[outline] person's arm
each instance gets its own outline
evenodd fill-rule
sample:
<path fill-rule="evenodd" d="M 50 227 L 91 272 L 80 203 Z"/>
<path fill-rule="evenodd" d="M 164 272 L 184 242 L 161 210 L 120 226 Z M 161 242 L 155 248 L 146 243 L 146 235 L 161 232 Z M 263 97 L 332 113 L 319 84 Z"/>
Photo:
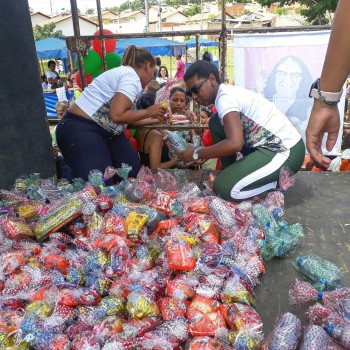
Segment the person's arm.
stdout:
<path fill-rule="evenodd" d="M 243 132 L 239 114 L 238 112 L 229 112 L 224 116 L 223 120 L 224 130 L 226 135 L 226 139 L 212 146 L 207 147 L 199 149 L 197 152 L 199 159 L 206 159 L 219 158 L 232 155 L 238 152 L 242 149 L 243 145 Z M 190 147 L 188 150 L 182 151 L 177 152 L 180 160 L 184 161 L 185 163 L 193 161 L 193 155 L 194 149 Z"/>
<path fill-rule="evenodd" d="M 135 122 L 132 124 L 131 125 L 129 124 L 131 127 L 137 127 L 141 126 L 150 125 L 160 124 L 161 122 L 161 120 L 157 118 L 147 118 L 139 121 Z"/>
<path fill-rule="evenodd" d="M 350 71 L 350 42 L 347 35 L 348 25 L 348 20 L 350 16 L 350 1 L 346 0 L 339 0 L 337 10 L 335 15 L 329 43 L 320 79 L 320 90 L 328 92 L 339 92 L 341 89 Z M 337 106 L 332 106 L 315 99 L 306 131 L 306 146 L 311 157 L 323 166 L 328 167 L 331 160 L 323 155 L 321 147 L 323 137 L 325 132 L 328 132 L 326 148 L 329 152 L 334 146 L 338 136 L 340 125 L 340 118 L 339 111 Z"/>
<path fill-rule="evenodd" d="M 168 169 L 175 165 L 177 160 L 177 157 L 175 157 L 166 162 L 161 162 L 163 142 L 163 137 L 161 133 L 156 130 L 152 130 L 147 137 L 151 140 L 152 140 L 149 144 L 148 155 L 149 153 L 149 165 L 150 169 L 155 169 L 159 168 L 164 169 Z"/>
<path fill-rule="evenodd" d="M 139 121 L 148 118 L 159 118 L 163 116 L 166 112 L 166 108 L 161 104 L 155 104 L 143 110 L 131 110 L 132 105 L 132 101 L 125 95 L 119 92 L 114 95 L 111 104 L 110 113 L 110 117 L 113 122 L 120 123 L 134 124 Z"/>

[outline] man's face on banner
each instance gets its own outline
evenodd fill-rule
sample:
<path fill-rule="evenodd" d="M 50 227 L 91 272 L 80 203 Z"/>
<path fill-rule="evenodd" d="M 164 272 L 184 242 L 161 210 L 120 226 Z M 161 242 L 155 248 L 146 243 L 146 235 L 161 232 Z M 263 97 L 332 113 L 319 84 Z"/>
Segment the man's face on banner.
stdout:
<path fill-rule="evenodd" d="M 302 77 L 302 72 L 301 68 L 298 63 L 290 58 L 283 62 L 277 67 L 276 72 L 275 85 L 277 98 L 295 98 L 297 92 L 299 88 Z"/>

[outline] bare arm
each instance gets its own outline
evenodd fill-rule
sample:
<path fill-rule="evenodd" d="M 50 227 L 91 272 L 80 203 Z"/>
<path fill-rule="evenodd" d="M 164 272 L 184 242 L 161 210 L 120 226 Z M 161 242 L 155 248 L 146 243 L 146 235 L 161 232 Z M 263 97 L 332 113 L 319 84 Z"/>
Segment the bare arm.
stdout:
<path fill-rule="evenodd" d="M 131 127 L 135 126 L 139 126 L 152 125 L 159 124 L 162 122 L 157 118 L 147 118 L 133 123 L 131 126 Z"/>
<path fill-rule="evenodd" d="M 117 123 L 123 123 L 132 124 L 146 118 L 157 118 L 163 116 L 167 110 L 160 104 L 155 104 L 144 110 L 131 110 L 132 104 L 131 100 L 128 97 L 121 93 L 116 93 L 113 98 L 111 103 L 110 116 L 111 120 Z"/>
<path fill-rule="evenodd" d="M 350 42 L 348 39 L 348 20 L 350 16 L 350 1 L 346 0 L 339 0 L 325 60 L 320 80 L 320 90 L 330 92 L 339 92 L 341 89 L 350 71 Z M 334 146 L 338 136 L 340 125 L 340 118 L 339 111 L 337 106 L 330 106 L 315 99 L 306 131 L 306 146 L 310 156 L 323 166 L 328 167 L 330 163 L 330 159 L 324 156 L 322 152 L 321 146 L 324 133 L 328 133 L 326 145 L 327 150 L 330 151 Z"/>
<path fill-rule="evenodd" d="M 167 169 L 173 166 L 177 162 L 177 157 L 173 158 L 166 162 L 161 162 L 163 142 L 163 136 L 158 130 L 154 129 L 149 132 L 147 136 L 147 141 L 146 139 L 144 153 L 147 149 L 149 157 L 149 166 L 151 169 L 155 169 L 159 168 L 163 169 Z"/>
<path fill-rule="evenodd" d="M 243 132 L 238 112 L 229 112 L 223 119 L 224 128 L 226 136 L 226 139 L 212 146 L 199 149 L 198 154 L 200 159 L 207 159 L 218 158 L 227 156 L 232 155 L 236 153 L 242 149 L 243 145 Z M 193 160 L 193 149 L 189 149 L 187 150 L 178 152 L 179 156 L 179 159 L 185 162 L 189 162 Z"/>

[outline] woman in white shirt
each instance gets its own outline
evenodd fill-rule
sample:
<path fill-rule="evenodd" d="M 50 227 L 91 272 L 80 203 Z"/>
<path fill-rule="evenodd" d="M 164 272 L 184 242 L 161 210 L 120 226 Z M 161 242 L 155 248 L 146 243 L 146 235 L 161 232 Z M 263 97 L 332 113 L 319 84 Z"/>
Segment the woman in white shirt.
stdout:
<path fill-rule="evenodd" d="M 157 76 L 156 81 L 160 84 L 167 83 L 169 76 L 167 68 L 165 66 L 161 66 L 159 69 L 158 78 Z"/>
<path fill-rule="evenodd" d="M 129 124 L 137 125 L 154 124 L 159 123 L 158 118 L 164 115 L 166 111 L 162 104 L 155 104 L 144 110 L 131 110 L 133 103 L 136 98 L 153 78 L 155 73 L 155 60 L 151 53 L 146 49 L 129 46 L 123 56 L 122 66 L 107 71 L 95 78 L 92 82 L 74 102 L 58 125 L 56 131 L 57 143 L 66 161 L 73 171 L 74 177 L 81 177 L 86 181 L 90 170 L 97 169 L 103 172 L 108 165 L 117 168 L 126 163 L 133 167 L 130 176 L 135 177 L 140 169 L 140 161 L 136 151 L 123 132 Z M 111 184 L 113 179 L 106 184 Z"/>
<path fill-rule="evenodd" d="M 303 162 L 305 153 L 305 147 L 301 136 L 286 116 L 277 109 L 274 104 L 255 92 L 236 86 L 221 84 L 217 67 L 206 61 L 197 61 L 186 71 L 184 79 L 188 89 L 186 93 L 194 99 L 198 104 L 206 106 L 214 104 L 218 113 L 210 118 L 209 127 L 214 145 L 209 147 L 178 152 L 179 158 L 185 162 L 201 159 L 221 158 L 222 170 L 217 176 L 213 185 L 214 192 L 226 200 L 243 200 L 260 194 L 268 190 L 275 189 L 278 185 L 280 170 L 283 166 L 288 166 L 294 173 L 298 172 Z M 236 155 L 239 151 L 244 157 L 236 161 Z"/>

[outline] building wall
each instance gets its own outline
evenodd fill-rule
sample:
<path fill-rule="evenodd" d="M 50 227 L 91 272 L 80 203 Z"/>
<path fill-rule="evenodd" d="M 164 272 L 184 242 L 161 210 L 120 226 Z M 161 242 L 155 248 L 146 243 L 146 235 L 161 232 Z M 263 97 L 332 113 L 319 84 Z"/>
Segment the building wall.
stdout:
<path fill-rule="evenodd" d="M 49 18 L 44 16 L 40 14 L 34 14 L 36 15 L 32 15 L 31 18 L 32 25 L 33 27 L 38 24 L 40 24 L 40 23 L 48 20 Z"/>
<path fill-rule="evenodd" d="M 170 16 L 169 16 L 164 19 L 163 18 L 163 23 L 166 22 L 185 23 L 187 19 L 187 17 L 179 13 L 175 13 Z"/>
<path fill-rule="evenodd" d="M 71 18 L 64 20 L 55 24 L 56 25 L 55 30 L 62 30 L 64 36 L 74 36 L 74 34 L 72 18 Z M 81 35 L 91 35 L 96 31 L 97 27 L 97 25 L 95 25 L 89 22 L 83 20 L 79 18 L 79 22 L 80 30 Z"/>

